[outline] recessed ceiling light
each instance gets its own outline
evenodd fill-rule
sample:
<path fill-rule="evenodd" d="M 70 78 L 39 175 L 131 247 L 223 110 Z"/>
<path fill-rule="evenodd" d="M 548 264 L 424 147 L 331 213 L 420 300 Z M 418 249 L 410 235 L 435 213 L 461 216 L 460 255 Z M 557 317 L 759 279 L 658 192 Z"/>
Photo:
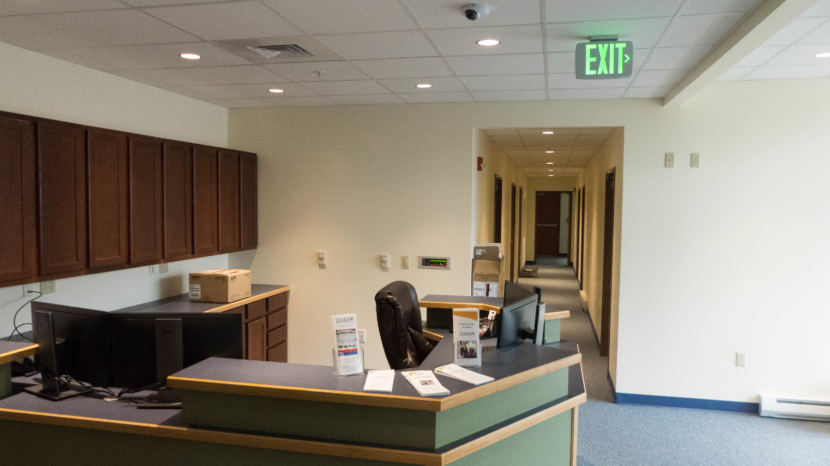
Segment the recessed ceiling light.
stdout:
<path fill-rule="evenodd" d="M 549 130 L 542 131 L 542 134 L 545 135 L 553 135 L 554 133 L 554 131 L 550 130 Z"/>
<path fill-rule="evenodd" d="M 198 60 L 202 57 L 198 54 L 190 52 L 184 52 L 179 54 L 182 59 L 189 60 Z"/>
<path fill-rule="evenodd" d="M 549 177 L 553 177 L 555 175 L 551 174 L 548 174 Z"/>
<path fill-rule="evenodd" d="M 414 86 L 420 89 L 428 89 L 432 87 L 432 84 L 426 83 L 419 83 Z"/>
<path fill-rule="evenodd" d="M 485 38 L 487 39 L 482 39 L 477 41 L 477 44 L 484 47 L 492 47 L 500 44 L 500 40 L 491 38 Z"/>
<path fill-rule="evenodd" d="M 548 169 L 549 172 L 553 172 L 555 170 L 551 169 Z"/>
<path fill-rule="evenodd" d="M 830 58 L 830 52 L 822 52 L 824 53 L 819 53 L 814 56 L 817 58 Z"/>
<path fill-rule="evenodd" d="M 548 154 L 552 154 L 555 152 L 552 150 L 546 150 L 545 153 Z"/>
<path fill-rule="evenodd" d="M 285 92 L 284 89 L 278 88 L 272 88 L 268 89 L 268 92 L 276 94 L 281 94 Z"/>
<path fill-rule="evenodd" d="M 553 165 L 553 162 L 548 162 L 545 164 L 549 165 Z"/>

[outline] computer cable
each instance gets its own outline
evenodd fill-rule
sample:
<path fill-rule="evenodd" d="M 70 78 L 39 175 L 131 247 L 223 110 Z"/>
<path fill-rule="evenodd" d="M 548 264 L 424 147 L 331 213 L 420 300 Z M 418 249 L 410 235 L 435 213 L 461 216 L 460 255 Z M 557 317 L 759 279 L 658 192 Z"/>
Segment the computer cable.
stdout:
<path fill-rule="evenodd" d="M 15 312 L 13 318 L 13 329 L 11 333 L 8 338 L 12 338 L 16 333 L 22 338 L 31 342 L 35 341 L 23 335 L 20 331 L 20 327 L 27 325 L 31 325 L 31 322 L 22 323 L 18 325 L 16 322 L 19 314 L 26 305 L 28 305 L 43 296 L 43 293 L 38 291 L 30 290 L 26 293 L 35 293 L 39 295 L 27 301 L 20 306 Z"/>

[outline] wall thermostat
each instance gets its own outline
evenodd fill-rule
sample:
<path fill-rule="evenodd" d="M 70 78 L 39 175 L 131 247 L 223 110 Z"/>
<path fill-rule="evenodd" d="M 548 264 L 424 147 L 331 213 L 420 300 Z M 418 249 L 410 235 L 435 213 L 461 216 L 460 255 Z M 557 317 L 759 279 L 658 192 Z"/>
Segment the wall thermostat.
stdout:
<path fill-rule="evenodd" d="M 421 269 L 431 269 L 450 270 L 450 258 L 448 257 L 422 256 L 418 256 L 418 267 Z"/>

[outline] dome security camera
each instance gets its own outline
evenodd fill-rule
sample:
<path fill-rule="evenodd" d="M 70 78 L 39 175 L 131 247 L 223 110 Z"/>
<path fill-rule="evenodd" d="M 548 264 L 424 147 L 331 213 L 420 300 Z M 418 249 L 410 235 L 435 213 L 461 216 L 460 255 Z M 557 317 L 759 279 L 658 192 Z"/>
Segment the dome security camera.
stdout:
<path fill-rule="evenodd" d="M 475 21 L 486 16 L 490 13 L 490 6 L 483 4 L 468 4 L 463 7 L 463 13 L 466 18 L 471 21 Z"/>

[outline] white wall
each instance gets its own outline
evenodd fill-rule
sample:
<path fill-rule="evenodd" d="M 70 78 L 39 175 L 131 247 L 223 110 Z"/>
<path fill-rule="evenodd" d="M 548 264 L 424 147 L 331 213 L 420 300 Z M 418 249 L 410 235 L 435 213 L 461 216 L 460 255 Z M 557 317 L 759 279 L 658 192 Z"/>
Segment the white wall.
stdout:
<path fill-rule="evenodd" d="M 0 42 L 0 110 L 102 127 L 223 147 L 227 145 L 227 109 L 220 107 L 15 47 Z M 46 301 L 110 310 L 183 292 L 186 273 L 193 270 L 227 266 L 228 254 L 207 258 L 171 263 L 169 273 L 151 277 L 146 267 L 58 280 L 55 294 L 44 295 Z M 12 331 L 12 314 L 23 302 L 24 286 L 0 287 L 0 336 L 5 336 Z M 29 309 L 25 308 L 17 322 L 29 322 Z"/>
<path fill-rule="evenodd" d="M 771 390 L 795 394 L 828 394 L 830 349 L 823 341 L 830 321 L 825 293 L 830 281 L 825 263 L 828 255 L 830 185 L 824 179 L 830 170 L 825 133 L 830 123 L 830 89 L 824 79 L 787 82 L 718 82 L 680 107 L 665 108 L 652 100 L 443 104 L 231 110 L 229 127 L 230 145 L 260 153 L 260 246 L 253 259 L 253 271 L 264 281 L 291 284 L 289 360 L 327 364 L 331 342 L 329 315 L 340 312 L 357 312 L 362 326 L 370 329 L 369 364 L 384 363 L 374 323 L 373 293 L 391 279 L 410 279 L 421 293 L 464 293 L 468 291 L 473 202 L 475 130 L 481 128 L 552 126 L 621 126 L 625 127 L 621 243 L 617 388 L 620 392 L 742 401 L 755 401 L 760 391 Z M 426 253 L 453 255 L 452 272 L 408 270 L 379 271 L 375 265 L 376 253 L 416 255 Z M 329 251 L 330 269 L 317 270 L 313 254 L 319 249 Z M 678 168 L 662 169 L 663 152 L 676 152 Z M 701 152 L 701 169 L 688 169 L 688 152 Z M 733 367 L 735 351 L 747 352 L 747 368 Z"/>

